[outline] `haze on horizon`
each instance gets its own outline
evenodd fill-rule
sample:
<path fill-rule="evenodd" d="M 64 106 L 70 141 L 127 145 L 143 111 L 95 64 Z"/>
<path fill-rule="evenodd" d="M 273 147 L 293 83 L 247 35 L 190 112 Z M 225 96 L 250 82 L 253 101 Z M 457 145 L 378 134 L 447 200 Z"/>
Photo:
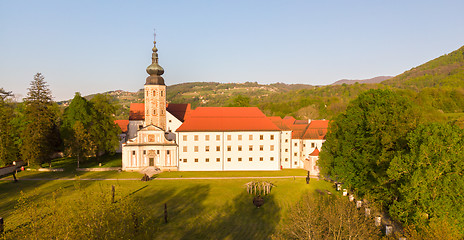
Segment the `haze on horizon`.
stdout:
<path fill-rule="evenodd" d="M 153 45 L 153 27 L 156 29 L 160 65 L 165 69 L 164 77 L 167 85 L 189 82 L 255 82 L 266 84 L 278 82 L 326 85 L 341 79 L 364 79 L 379 76 L 394 76 L 437 57 L 455 50 L 464 45 L 464 13 L 464 2 L 456 0 L 434 1 L 227 1 L 132 1 L 0 1 L 0 86 L 22 97 L 26 95 L 29 84 L 37 72 L 43 73 L 56 101 L 73 98 L 74 92 L 80 92 L 84 95 L 118 89 L 134 92 L 142 87 L 147 76 L 145 69 L 151 62 L 151 49 Z"/>

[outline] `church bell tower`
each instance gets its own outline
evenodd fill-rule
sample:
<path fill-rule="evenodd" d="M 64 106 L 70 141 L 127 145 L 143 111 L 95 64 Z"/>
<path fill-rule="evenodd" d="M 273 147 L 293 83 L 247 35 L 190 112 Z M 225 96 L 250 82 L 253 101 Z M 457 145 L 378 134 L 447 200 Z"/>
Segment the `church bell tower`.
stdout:
<path fill-rule="evenodd" d="M 144 86 L 145 114 L 145 126 L 152 124 L 166 131 L 166 87 L 164 83 L 164 79 L 160 76 L 164 73 L 164 69 L 158 64 L 158 57 L 156 45 L 156 41 L 154 41 L 154 46 L 152 50 L 152 64 L 148 66 L 146 70 L 149 75 L 151 75 L 146 78 L 146 82 Z"/>

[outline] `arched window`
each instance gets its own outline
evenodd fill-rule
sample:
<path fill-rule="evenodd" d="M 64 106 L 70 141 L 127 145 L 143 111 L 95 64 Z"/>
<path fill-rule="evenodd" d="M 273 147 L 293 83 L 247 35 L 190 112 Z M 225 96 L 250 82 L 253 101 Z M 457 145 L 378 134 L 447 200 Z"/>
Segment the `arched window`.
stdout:
<path fill-rule="evenodd" d="M 157 109 L 153 110 L 153 115 L 156 115 L 156 110 Z"/>

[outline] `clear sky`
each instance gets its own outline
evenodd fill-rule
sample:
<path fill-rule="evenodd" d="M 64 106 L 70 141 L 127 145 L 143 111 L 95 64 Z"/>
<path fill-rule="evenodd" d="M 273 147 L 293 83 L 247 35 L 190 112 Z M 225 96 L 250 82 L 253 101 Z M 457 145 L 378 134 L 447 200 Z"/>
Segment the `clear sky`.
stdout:
<path fill-rule="evenodd" d="M 150 64 L 154 28 L 156 28 L 160 64 L 165 70 L 164 78 L 167 85 L 196 81 L 273 83 L 277 82 L 325 85 L 340 79 L 362 79 L 385 75 L 396 75 L 439 56 L 450 52 L 464 45 L 464 0 L 413 1 L 403 0 L 376 0 L 354 1 L 342 0 L 296 1 L 290 0 L 178 1 L 100 1 L 90 0 L 68 1 L 46 1 L 0 0 L 0 86 L 24 98 L 34 73 L 42 72 L 56 101 L 73 98 L 74 92 L 80 92 L 84 95 L 118 89 L 135 91 L 143 87 L 147 74 L 144 69 Z"/>

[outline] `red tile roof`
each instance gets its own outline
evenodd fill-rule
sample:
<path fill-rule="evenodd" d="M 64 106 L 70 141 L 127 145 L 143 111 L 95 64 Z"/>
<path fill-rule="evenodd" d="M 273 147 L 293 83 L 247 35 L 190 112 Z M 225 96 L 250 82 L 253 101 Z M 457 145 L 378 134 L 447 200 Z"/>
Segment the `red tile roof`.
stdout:
<path fill-rule="evenodd" d="M 166 111 L 170 112 L 173 115 L 178 119 L 183 122 L 188 115 L 191 110 L 191 108 L 190 104 L 177 104 L 169 103 L 171 104 L 167 104 L 167 105 Z M 145 108 L 144 103 L 131 103 L 130 107 L 129 120 L 144 120 L 145 114 Z"/>
<path fill-rule="evenodd" d="M 294 124 L 295 120 L 296 119 L 290 116 L 286 116 L 283 118 L 283 122 L 289 126 L 289 127 Z"/>
<path fill-rule="evenodd" d="M 115 120 L 114 122 L 118 125 L 123 133 L 126 132 L 127 132 L 128 128 L 129 120 Z"/>
<path fill-rule="evenodd" d="M 210 131 L 280 131 L 280 129 L 256 107 L 199 107 L 190 112 L 189 116 L 181 126 L 175 131 L 178 132 Z"/>
<path fill-rule="evenodd" d="M 327 132 L 329 120 L 312 120 L 304 134 L 302 138 L 305 139 L 325 139 L 325 136 Z"/>
<path fill-rule="evenodd" d="M 145 114 L 144 115 L 145 111 L 144 103 L 131 103 L 130 107 L 129 120 L 144 120 Z"/>
<path fill-rule="evenodd" d="M 291 128 L 286 125 L 288 124 L 285 124 L 283 120 L 278 116 L 270 116 L 272 117 L 268 117 L 273 123 L 283 131 L 291 131 Z"/>
<path fill-rule="evenodd" d="M 191 105 L 189 104 L 180 104 L 168 103 L 167 106 L 166 111 L 170 112 L 170 113 L 182 122 L 186 121 L 185 120 L 185 118 L 187 118 L 191 110 Z"/>
<path fill-rule="evenodd" d="M 308 127 L 308 124 L 293 124 L 289 127 L 292 129 L 292 139 L 302 139 L 303 136 L 305 132 L 307 127 Z"/>
<path fill-rule="evenodd" d="M 319 156 L 320 151 L 316 148 L 315 149 L 312 153 L 308 154 L 311 156 Z"/>

